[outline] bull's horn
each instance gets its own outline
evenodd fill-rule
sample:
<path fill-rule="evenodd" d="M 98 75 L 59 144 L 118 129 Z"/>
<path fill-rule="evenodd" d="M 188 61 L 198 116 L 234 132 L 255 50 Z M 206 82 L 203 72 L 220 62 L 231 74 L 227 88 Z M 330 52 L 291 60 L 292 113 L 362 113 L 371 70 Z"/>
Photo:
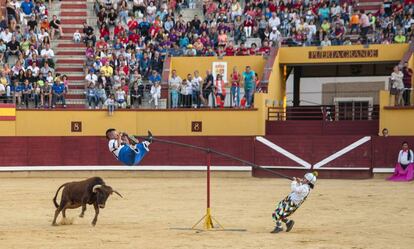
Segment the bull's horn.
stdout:
<path fill-rule="evenodd" d="M 115 190 L 113 190 L 113 192 L 120 196 L 122 199 L 123 197 L 120 193 Z"/>
<path fill-rule="evenodd" d="M 93 190 L 92 188 L 93 192 L 96 192 L 97 189 L 102 187 L 102 185 L 98 185 L 100 184 L 93 186 Z"/>

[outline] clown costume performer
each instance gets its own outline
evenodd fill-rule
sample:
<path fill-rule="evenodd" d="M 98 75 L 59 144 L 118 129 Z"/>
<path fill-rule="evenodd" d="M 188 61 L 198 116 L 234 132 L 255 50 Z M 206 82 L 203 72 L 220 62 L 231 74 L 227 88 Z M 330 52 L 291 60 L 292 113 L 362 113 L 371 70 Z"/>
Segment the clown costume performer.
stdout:
<path fill-rule="evenodd" d="M 274 222 L 275 220 L 276 225 L 274 229 L 271 233 L 278 233 L 283 231 L 282 222 L 286 224 L 286 232 L 289 232 L 293 227 L 295 221 L 286 219 L 295 212 L 301 205 L 306 199 L 310 192 L 310 190 L 314 188 L 316 181 L 317 172 L 312 173 L 308 173 L 304 175 L 304 179 L 297 178 L 293 178 L 293 181 L 291 183 L 291 193 L 287 197 L 280 201 L 272 215 Z"/>

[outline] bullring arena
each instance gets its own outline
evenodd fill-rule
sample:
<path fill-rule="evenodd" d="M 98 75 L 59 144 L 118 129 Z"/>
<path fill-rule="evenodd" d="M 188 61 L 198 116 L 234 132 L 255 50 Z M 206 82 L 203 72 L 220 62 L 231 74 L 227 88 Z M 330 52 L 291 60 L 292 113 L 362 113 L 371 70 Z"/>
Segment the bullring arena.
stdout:
<path fill-rule="evenodd" d="M 24 0 L 17 9 L 14 1 L 0 0 L 0 248 L 211 248 L 341 248 L 345 249 L 388 248 L 408 249 L 414 246 L 413 226 L 414 130 L 414 99 L 412 90 L 414 19 L 410 19 L 411 1 L 389 3 L 372 0 L 342 1 L 326 1 L 327 5 L 296 1 L 293 6 L 277 1 L 199 1 L 100 1 L 86 0 L 38 1 Z M 79 217 L 85 206 L 85 217 Z"/>
<path fill-rule="evenodd" d="M 213 215 L 226 228 L 246 229 L 246 232 L 202 232 L 170 229 L 191 227 L 205 212 L 205 180 L 199 177 L 159 178 L 138 177 L 139 172 L 133 172 L 134 178 L 106 178 L 107 182 L 118 190 L 125 198 L 110 197 L 106 208 L 102 210 L 96 228 L 90 225 L 93 215 L 92 207 L 88 209 L 84 218 L 78 218 L 80 209 L 68 211 L 68 217 L 75 219 L 72 225 L 54 227 L 50 226 L 54 210 L 51 200 L 57 186 L 64 182 L 81 178 L 75 177 L 55 178 L 1 178 L 2 194 L 0 209 L 2 223 L 0 227 L 1 245 L 10 248 L 87 248 L 91 247 L 110 248 L 261 248 L 390 248 L 390 242 L 398 238 L 398 248 L 411 248 L 413 241 L 411 234 L 412 216 L 410 206 L 413 205 L 411 184 L 403 185 L 397 183 L 385 184 L 383 179 L 359 180 L 321 180 L 307 201 L 293 217 L 297 222 L 294 231 L 278 236 L 269 233 L 274 224 L 270 218 L 276 201 L 289 191 L 286 180 L 276 179 L 259 179 L 247 177 L 235 178 L 212 178 L 212 195 Z"/>

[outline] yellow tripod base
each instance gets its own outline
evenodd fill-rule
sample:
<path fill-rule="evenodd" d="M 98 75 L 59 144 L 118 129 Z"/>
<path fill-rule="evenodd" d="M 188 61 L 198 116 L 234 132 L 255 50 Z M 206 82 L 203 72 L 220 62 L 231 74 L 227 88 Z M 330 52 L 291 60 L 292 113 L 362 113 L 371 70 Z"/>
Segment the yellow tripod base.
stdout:
<path fill-rule="evenodd" d="M 211 214 L 211 212 L 210 208 L 207 208 L 206 213 L 195 225 L 193 225 L 192 229 L 195 229 L 204 219 L 204 230 L 219 229 L 224 229 L 220 223 L 215 219 L 214 218 Z M 214 226 L 213 221 L 213 220 L 216 222 L 217 226 Z"/>

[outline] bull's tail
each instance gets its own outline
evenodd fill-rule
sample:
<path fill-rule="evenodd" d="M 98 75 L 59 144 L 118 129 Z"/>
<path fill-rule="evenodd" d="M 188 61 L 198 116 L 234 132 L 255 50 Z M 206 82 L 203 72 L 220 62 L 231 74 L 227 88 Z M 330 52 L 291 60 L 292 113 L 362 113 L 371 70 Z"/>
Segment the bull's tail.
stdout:
<path fill-rule="evenodd" d="M 53 199 L 53 202 L 56 208 L 60 207 L 59 206 L 59 205 L 56 200 L 57 198 L 57 196 L 59 192 L 62 187 L 66 186 L 66 182 L 65 184 L 61 185 L 57 190 L 55 195 Z"/>

